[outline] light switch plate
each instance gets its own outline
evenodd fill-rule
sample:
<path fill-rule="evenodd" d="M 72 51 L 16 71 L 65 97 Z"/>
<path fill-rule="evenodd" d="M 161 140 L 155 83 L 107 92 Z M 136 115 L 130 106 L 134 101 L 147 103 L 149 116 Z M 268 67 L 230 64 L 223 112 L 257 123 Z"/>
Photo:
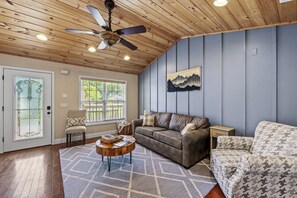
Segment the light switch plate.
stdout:
<path fill-rule="evenodd" d="M 251 55 L 254 56 L 258 54 L 258 48 L 253 48 L 251 51 Z"/>
<path fill-rule="evenodd" d="M 68 106 L 68 104 L 66 103 L 60 103 L 60 107 L 63 108 L 67 108 Z"/>

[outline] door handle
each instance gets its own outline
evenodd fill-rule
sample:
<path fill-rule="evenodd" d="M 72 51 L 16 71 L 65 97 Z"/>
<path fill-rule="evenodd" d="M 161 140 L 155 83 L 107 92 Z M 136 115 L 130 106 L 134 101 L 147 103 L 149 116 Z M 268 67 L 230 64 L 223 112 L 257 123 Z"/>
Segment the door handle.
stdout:
<path fill-rule="evenodd" d="M 52 113 L 51 112 L 47 112 L 48 115 Z"/>
<path fill-rule="evenodd" d="M 47 110 L 51 110 L 51 106 L 47 106 Z"/>

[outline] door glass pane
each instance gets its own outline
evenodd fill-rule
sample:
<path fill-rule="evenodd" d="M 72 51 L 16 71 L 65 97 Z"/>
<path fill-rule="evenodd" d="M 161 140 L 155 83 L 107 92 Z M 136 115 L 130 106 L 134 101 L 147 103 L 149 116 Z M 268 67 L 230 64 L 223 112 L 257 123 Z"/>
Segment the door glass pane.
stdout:
<path fill-rule="evenodd" d="M 38 79 L 23 77 L 15 77 L 15 125 L 16 130 L 14 134 L 14 141 L 26 139 L 38 138 L 43 137 L 43 79 Z"/>

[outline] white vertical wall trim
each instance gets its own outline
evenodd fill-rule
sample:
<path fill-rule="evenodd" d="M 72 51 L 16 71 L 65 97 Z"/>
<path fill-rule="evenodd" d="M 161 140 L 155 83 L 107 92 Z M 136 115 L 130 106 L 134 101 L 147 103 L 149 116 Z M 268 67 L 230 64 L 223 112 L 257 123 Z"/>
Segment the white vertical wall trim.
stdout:
<path fill-rule="evenodd" d="M 203 60 L 202 75 L 202 82 L 203 98 L 203 115 L 201 116 L 205 116 L 205 89 L 204 91 L 205 85 L 205 36 L 201 36 L 203 37 Z"/>
<path fill-rule="evenodd" d="M 152 101 L 151 98 L 152 89 L 151 82 L 151 71 L 152 63 L 149 67 L 149 83 L 150 89 L 149 87 L 150 92 L 149 97 L 149 110 L 150 112 L 152 108 L 151 101 Z"/>
<path fill-rule="evenodd" d="M 247 32 L 245 29 L 244 34 L 244 39 L 245 39 L 244 43 L 244 47 L 243 51 L 244 55 L 244 99 L 243 103 L 244 107 L 244 133 L 243 131 L 244 136 L 246 136 L 247 124 L 246 126 L 247 120 L 247 115 L 246 117 L 247 109 L 247 83 L 246 79 L 247 79 L 246 75 L 247 71 L 246 64 L 247 66 L 247 45 L 246 47 L 247 39 Z"/>
<path fill-rule="evenodd" d="M 159 97 L 158 99 L 159 95 L 159 91 L 158 93 L 159 89 L 159 85 L 158 87 L 159 81 L 159 59 L 157 59 L 157 80 L 156 84 L 157 90 L 156 89 L 157 93 L 157 103 L 156 108 L 157 106 L 157 113 L 159 110 L 158 104 L 159 102 Z"/>
<path fill-rule="evenodd" d="M 2 139 L 4 136 L 4 125 L 3 121 L 4 117 L 4 112 L 0 109 L 1 113 L 0 111 L 0 135 L 1 133 L 0 138 L 0 153 L 3 153 L 4 147 L 4 143 L 3 145 Z M 0 108 L 4 105 L 3 100 L 4 99 L 3 92 L 4 92 L 3 89 L 3 82 L 2 78 L 3 72 L 3 68 L 4 67 L 0 66 L 0 92 L 1 96 L 0 99 Z"/>
<path fill-rule="evenodd" d="M 176 45 L 175 50 L 176 57 L 174 58 L 176 58 L 175 63 L 175 72 L 179 71 L 178 70 L 178 65 L 177 67 L 178 61 L 178 43 L 180 42 L 178 42 L 174 45 Z M 175 110 L 176 108 L 175 113 L 179 112 L 177 111 L 178 109 L 178 99 L 177 95 L 178 95 L 176 91 L 175 93 L 176 101 L 176 105 Z"/>
<path fill-rule="evenodd" d="M 187 38 L 187 41 L 188 45 L 187 43 L 188 47 L 188 67 L 187 67 L 189 70 L 190 66 L 190 53 L 191 55 L 190 48 L 190 38 Z M 190 95 L 189 91 L 187 91 L 188 93 L 188 115 L 190 115 Z"/>
<path fill-rule="evenodd" d="M 273 45 L 273 51 L 275 59 L 274 60 L 274 68 L 273 66 L 275 78 L 274 85 L 274 103 L 273 111 L 274 115 L 273 114 L 274 120 L 276 123 L 278 119 L 277 117 L 278 101 L 278 74 L 278 56 L 277 52 L 278 46 L 278 42 L 277 35 L 278 27 L 274 27 L 274 31 L 273 38 L 274 36 L 273 40 L 275 41 L 275 45 Z"/>
<path fill-rule="evenodd" d="M 165 109 L 167 113 L 167 51 L 165 54 L 165 83 L 166 81 L 165 90 L 166 90 L 165 97 L 165 103 L 166 101 L 165 105 Z"/>
<path fill-rule="evenodd" d="M 220 68 L 220 100 L 221 98 L 220 103 L 220 110 L 221 108 L 220 117 L 220 124 L 223 125 L 223 44 L 224 34 L 220 34 L 221 40 L 221 44 L 220 48 L 221 47 Z"/>

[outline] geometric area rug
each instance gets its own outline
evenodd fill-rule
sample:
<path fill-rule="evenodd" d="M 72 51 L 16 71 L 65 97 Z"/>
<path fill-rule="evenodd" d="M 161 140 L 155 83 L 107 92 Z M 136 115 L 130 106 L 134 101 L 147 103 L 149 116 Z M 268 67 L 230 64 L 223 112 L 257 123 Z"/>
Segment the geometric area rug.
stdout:
<path fill-rule="evenodd" d="M 213 187 L 217 184 L 209 168 L 209 160 L 205 159 L 198 163 L 189 170 L 160 155 L 138 144 L 133 152 L 132 164 L 130 164 L 129 154 L 123 156 L 112 157 L 111 169 L 108 173 L 107 159 L 101 160 L 101 156 L 96 153 L 95 143 L 79 146 L 62 149 L 60 151 L 60 160 L 63 178 L 64 194 L 66 198 L 87 197 L 112 198 L 112 197 L 125 198 L 136 198 L 165 197 L 172 198 L 203 197 L 209 193 Z"/>

